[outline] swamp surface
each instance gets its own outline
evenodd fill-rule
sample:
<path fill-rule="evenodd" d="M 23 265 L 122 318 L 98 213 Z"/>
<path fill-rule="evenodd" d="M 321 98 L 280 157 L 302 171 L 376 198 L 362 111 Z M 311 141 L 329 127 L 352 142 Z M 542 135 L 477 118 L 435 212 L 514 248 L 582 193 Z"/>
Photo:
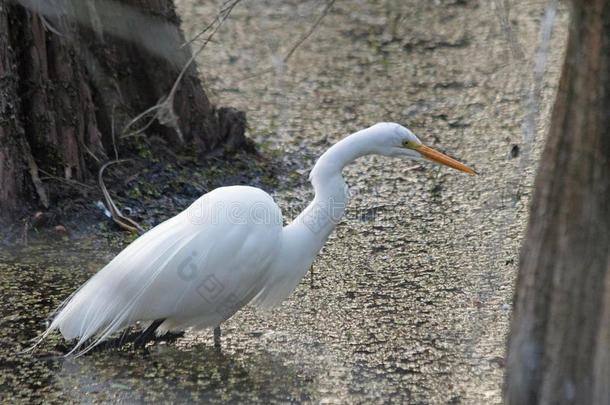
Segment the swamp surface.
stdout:
<path fill-rule="evenodd" d="M 325 2 L 265 0 L 239 3 L 197 59 L 207 91 L 215 104 L 234 106 L 248 114 L 248 135 L 258 144 L 264 163 L 279 168 L 271 180 L 249 179 L 272 193 L 289 222 L 314 196 L 306 177 L 317 156 L 345 135 L 380 121 L 396 121 L 410 128 L 423 142 L 470 165 L 481 174 L 472 176 L 432 165 L 375 157 L 362 158 L 343 172 L 353 194 L 345 216 L 314 263 L 313 278 L 308 275 L 284 304 L 268 314 L 244 309 L 223 325 L 222 351 L 214 350 L 211 331 L 190 332 L 173 343 L 152 344 L 146 352 L 125 349 L 98 351 L 72 360 L 54 357 L 66 344 L 56 333 L 33 354 L 18 354 L 45 326 L 45 320 L 66 297 L 120 251 L 130 240 L 114 227 L 115 237 L 95 233 L 43 238 L 0 248 L 0 402 L 170 402 L 183 403 L 259 402 L 487 404 L 501 402 L 505 345 L 518 258 L 537 160 L 543 144 L 559 74 L 566 31 L 567 9 L 558 8 L 543 79 L 534 81 L 534 68 L 546 1 L 337 1 L 315 31 L 284 64 L 282 59 L 323 13 Z M 176 0 L 187 38 L 193 38 L 216 14 L 222 2 Z M 530 92 L 539 89 L 537 118 L 532 139 L 523 139 Z M 185 206 L 178 205 L 164 214 L 171 217 Z M 211 169 L 202 163 L 203 182 Z"/>

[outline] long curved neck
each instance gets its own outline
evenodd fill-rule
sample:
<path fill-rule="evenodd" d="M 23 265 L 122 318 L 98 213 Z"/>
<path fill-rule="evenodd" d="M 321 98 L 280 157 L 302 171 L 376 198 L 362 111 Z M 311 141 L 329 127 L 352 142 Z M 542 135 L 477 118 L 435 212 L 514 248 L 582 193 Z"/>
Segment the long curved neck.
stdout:
<path fill-rule="evenodd" d="M 316 255 L 344 214 L 346 205 L 348 201 L 348 190 L 341 173 L 344 167 L 359 157 L 370 154 L 378 153 L 371 138 L 373 134 L 369 131 L 363 130 L 345 138 L 330 148 L 319 158 L 311 172 L 310 179 L 315 191 L 315 198 L 295 220 L 284 229 L 289 233 L 297 235 L 300 242 L 299 250 L 306 254 Z"/>

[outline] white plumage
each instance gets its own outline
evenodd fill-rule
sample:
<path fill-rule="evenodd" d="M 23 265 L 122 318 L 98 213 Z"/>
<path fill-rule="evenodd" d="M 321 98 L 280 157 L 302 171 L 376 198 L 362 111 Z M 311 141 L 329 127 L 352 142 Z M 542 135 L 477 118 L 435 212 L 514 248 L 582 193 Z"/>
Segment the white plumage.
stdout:
<path fill-rule="evenodd" d="M 137 321 L 148 322 L 163 320 L 156 333 L 218 326 L 247 303 L 263 309 L 273 308 L 291 293 L 308 270 L 318 252 L 342 216 L 347 202 L 346 186 L 341 175 L 343 167 L 360 156 L 372 153 L 416 159 L 426 158 L 471 173 L 475 173 L 463 165 L 426 147 L 407 129 L 397 124 L 382 123 L 351 135 L 328 150 L 317 162 L 309 177 L 316 191 L 314 201 L 290 224 L 283 228 L 281 211 L 268 194 L 259 189 L 246 186 L 221 187 L 206 194 L 181 213 L 153 228 L 133 242 L 64 302 L 41 340 L 57 328 L 66 339 L 79 339 L 70 354 L 82 354 L 116 332 Z"/>

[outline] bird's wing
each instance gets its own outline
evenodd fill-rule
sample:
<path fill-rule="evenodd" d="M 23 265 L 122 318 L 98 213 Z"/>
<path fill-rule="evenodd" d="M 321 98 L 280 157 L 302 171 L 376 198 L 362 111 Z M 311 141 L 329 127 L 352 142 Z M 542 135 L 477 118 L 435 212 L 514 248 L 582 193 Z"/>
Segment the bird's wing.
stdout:
<path fill-rule="evenodd" d="M 136 321 L 167 319 L 167 325 L 188 325 L 190 320 L 196 320 L 197 326 L 214 326 L 228 318 L 260 291 L 268 276 L 268 271 L 277 249 L 282 227 L 281 212 L 270 196 L 259 189 L 238 186 L 217 189 L 205 195 L 180 214 L 155 227 L 132 243 L 80 288 L 62 307 L 50 326 L 49 331 L 58 328 L 65 338 L 79 338 L 75 351 L 89 338 L 95 337 L 94 341 L 86 350 L 116 331 Z"/>

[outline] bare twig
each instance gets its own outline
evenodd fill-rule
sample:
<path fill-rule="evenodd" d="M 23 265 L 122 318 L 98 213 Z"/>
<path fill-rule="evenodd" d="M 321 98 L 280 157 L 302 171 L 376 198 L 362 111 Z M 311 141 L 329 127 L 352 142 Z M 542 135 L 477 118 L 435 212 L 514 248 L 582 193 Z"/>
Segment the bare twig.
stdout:
<path fill-rule="evenodd" d="M 101 160 L 96 156 L 95 155 L 89 148 L 86 144 L 82 143 L 81 144 L 84 148 L 87 153 L 99 164 L 101 164 Z"/>
<path fill-rule="evenodd" d="M 136 136 L 145 131 L 153 122 L 156 117 L 156 113 L 143 127 L 137 130 L 131 132 L 125 133 L 129 128 L 142 118 L 151 113 L 161 108 L 160 103 L 151 107 L 138 115 L 134 118 L 128 123 L 124 126 L 123 131 L 121 138 Z"/>
<path fill-rule="evenodd" d="M 43 14 L 39 14 L 39 17 L 43 26 L 47 30 L 57 35 L 57 36 L 64 37 L 64 35 L 52 26 Z"/>
<path fill-rule="evenodd" d="M 304 35 L 300 37 L 281 60 L 281 64 L 286 64 L 290 58 L 301 44 L 305 42 L 313 33 L 320 24 L 324 18 L 329 12 L 336 0 L 329 0 L 321 14 L 310 28 Z M 274 67 L 271 66 L 261 71 L 245 77 L 243 77 L 240 81 L 251 79 L 275 71 Z"/>
<path fill-rule="evenodd" d="M 196 41 L 205 33 L 215 24 L 220 21 L 220 18 L 225 19 L 232 10 L 241 0 L 226 0 L 221 7 L 219 12 L 216 18 L 205 27 L 196 35 L 190 40 L 185 42 L 181 47 L 187 46 Z M 209 42 L 211 38 L 207 38 L 206 42 Z"/>
<path fill-rule="evenodd" d="M 41 177 L 41 179 L 50 179 L 65 183 L 66 184 L 73 187 L 80 189 L 85 189 L 92 190 L 95 188 L 86 184 L 72 179 L 68 179 L 63 177 L 56 176 L 42 169 L 38 169 L 39 171 L 45 175 L 45 177 Z"/>
<path fill-rule="evenodd" d="M 116 160 L 105 163 L 100 169 L 98 176 L 98 180 L 99 186 L 102 191 L 105 200 L 112 217 L 113 221 L 123 228 L 132 232 L 143 233 L 144 229 L 136 222 L 129 218 L 124 216 L 114 203 L 103 181 L 103 171 L 109 166 L 116 163 L 120 163 L 132 160 L 130 159 L 125 159 L 121 160 Z"/>
<path fill-rule="evenodd" d="M 310 28 L 309 31 L 298 40 L 283 58 L 283 63 L 286 63 L 299 46 L 309 38 L 320 24 L 322 20 L 323 20 L 330 10 L 335 2 L 335 0 L 329 0 L 326 6 L 318 18 Z"/>
<path fill-rule="evenodd" d="M 38 174 L 40 170 L 37 165 L 35 160 L 33 157 L 29 144 L 24 140 L 22 140 L 21 143 L 23 153 L 28 165 L 29 170 L 32 181 L 41 203 L 45 208 L 49 208 L 49 199 L 43 184 Z"/>
<path fill-rule="evenodd" d="M 118 155 L 118 153 L 115 138 L 115 126 L 114 117 L 115 105 L 113 105 L 111 113 L 111 137 L 115 156 L 115 160 L 119 160 Z"/>
<path fill-rule="evenodd" d="M 523 60 L 525 56 L 521 46 L 509 20 L 509 12 L 510 6 L 508 0 L 495 0 L 495 9 L 498 15 L 500 22 L 500 24 L 506 36 L 506 38 L 510 46 L 511 52 L 514 58 L 519 61 Z"/>
<path fill-rule="evenodd" d="M 149 108 L 130 121 L 123 129 L 122 138 L 130 137 L 138 135 L 145 131 L 153 122 L 156 118 L 162 124 L 174 128 L 178 135 L 181 141 L 183 141 L 183 136 L 178 124 L 178 118 L 173 109 L 174 98 L 179 84 L 186 72 L 229 16 L 233 9 L 241 0 L 234 0 L 225 4 L 212 23 L 211 23 L 200 33 L 196 37 L 198 37 L 215 25 L 213 30 L 204 41 L 197 51 L 194 52 L 181 71 L 167 96 L 159 100 L 158 104 Z M 134 131 L 128 132 L 129 128 L 142 118 L 153 112 L 155 113 L 142 128 Z"/>

